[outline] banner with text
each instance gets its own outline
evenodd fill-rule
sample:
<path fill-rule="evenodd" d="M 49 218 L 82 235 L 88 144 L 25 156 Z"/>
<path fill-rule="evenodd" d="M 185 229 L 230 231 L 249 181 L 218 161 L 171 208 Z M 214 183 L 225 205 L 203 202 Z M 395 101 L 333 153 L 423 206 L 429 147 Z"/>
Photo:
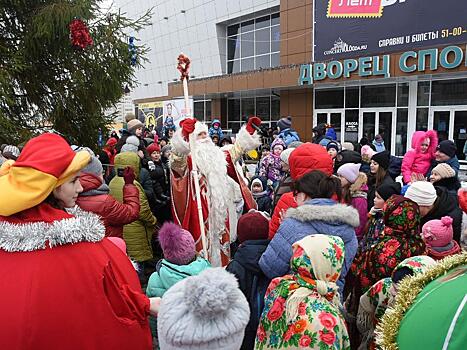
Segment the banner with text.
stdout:
<path fill-rule="evenodd" d="M 432 47 L 456 43 L 467 43 L 467 27 L 466 2 L 458 0 L 322 0 L 314 2 L 314 61 L 321 61 L 409 50 L 426 47 Z"/>

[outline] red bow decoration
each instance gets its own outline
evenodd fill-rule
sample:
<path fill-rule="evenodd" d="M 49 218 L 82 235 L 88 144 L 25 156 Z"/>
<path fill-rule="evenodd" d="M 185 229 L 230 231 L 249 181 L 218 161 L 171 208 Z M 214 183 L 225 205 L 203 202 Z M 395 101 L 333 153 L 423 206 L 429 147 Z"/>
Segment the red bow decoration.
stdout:
<path fill-rule="evenodd" d="M 88 27 L 82 20 L 78 19 L 73 19 L 69 25 L 70 33 L 70 40 L 73 46 L 79 48 L 84 49 L 88 46 L 92 45 L 93 43 L 92 37 L 90 36 Z"/>
<path fill-rule="evenodd" d="M 180 71 L 181 75 L 180 80 L 182 80 L 186 78 L 188 81 L 189 75 L 189 70 L 190 64 L 191 62 L 189 58 L 183 54 L 180 54 L 178 57 L 178 62 L 177 69 Z"/>

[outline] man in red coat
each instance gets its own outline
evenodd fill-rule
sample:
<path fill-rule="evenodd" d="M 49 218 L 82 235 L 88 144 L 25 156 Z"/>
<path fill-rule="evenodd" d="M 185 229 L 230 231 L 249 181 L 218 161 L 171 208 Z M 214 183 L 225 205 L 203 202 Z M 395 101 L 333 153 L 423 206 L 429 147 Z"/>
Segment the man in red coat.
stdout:
<path fill-rule="evenodd" d="M 148 299 L 142 292 L 137 275 L 129 259 L 117 246 L 104 236 L 105 229 L 98 216 L 73 207 L 82 188 L 79 181 L 79 171 L 86 166 L 90 158 L 86 151 L 74 153 L 64 139 L 55 134 L 45 134 L 28 141 L 18 159 L 0 179 L 0 262 L 1 287 L 0 292 L 0 349 L 26 350 L 35 349 L 99 350 L 103 349 L 152 350 L 152 342 L 148 319 L 150 310 L 156 312 L 158 300 Z"/>
<path fill-rule="evenodd" d="M 199 178 L 203 218 L 208 246 L 208 257 L 213 266 L 224 266 L 228 264 L 230 257 L 230 245 L 231 241 L 228 218 L 229 208 L 233 207 L 235 188 L 239 189 L 244 203 L 244 211 L 256 208 L 256 204 L 250 192 L 241 175 L 237 172 L 235 165 L 244 153 L 256 148 L 261 144 L 259 135 L 254 128 L 262 123 L 258 117 L 252 117 L 246 126 L 242 128 L 238 134 L 235 144 L 229 150 L 222 150 L 214 145 L 208 134 L 208 129 L 206 125 L 193 119 L 186 119 L 180 123 L 181 127 L 173 136 L 172 143 L 171 180 L 174 221 L 193 234 L 199 252 L 203 251 L 195 191 L 192 161 L 195 161 L 199 172 Z M 195 150 L 190 150 L 190 139 L 195 146 Z"/>

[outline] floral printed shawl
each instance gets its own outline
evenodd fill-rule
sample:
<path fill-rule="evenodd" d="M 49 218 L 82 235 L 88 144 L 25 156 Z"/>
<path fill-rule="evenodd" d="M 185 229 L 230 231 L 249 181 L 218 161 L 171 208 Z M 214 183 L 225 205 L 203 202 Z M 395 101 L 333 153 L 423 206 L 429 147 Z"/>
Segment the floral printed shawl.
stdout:
<path fill-rule="evenodd" d="M 338 237 L 318 234 L 307 236 L 293 245 L 293 255 L 291 259 L 291 266 L 292 274 L 273 279 L 265 295 L 265 305 L 257 333 L 255 349 L 294 349 L 301 348 L 327 350 L 325 349 L 350 349 L 350 345 L 345 322 L 339 310 L 339 301 L 338 288 L 336 284 L 344 261 L 344 245 L 342 239 Z"/>
<path fill-rule="evenodd" d="M 358 327 L 360 331 L 364 336 L 365 348 L 376 349 L 374 338 L 374 330 L 379 322 L 380 322 L 388 307 L 394 303 L 397 292 L 397 285 L 394 284 L 391 277 L 387 277 L 376 282 L 360 299 L 360 305 L 357 318 Z M 397 271 L 405 267 L 409 268 L 415 275 L 422 273 L 435 264 L 435 260 L 427 256 L 416 256 L 405 259 L 394 269 L 392 276 Z"/>
<path fill-rule="evenodd" d="M 384 233 L 371 249 L 362 254 L 353 264 L 352 271 L 359 279 L 364 292 L 368 290 L 372 285 L 381 279 L 391 276 L 393 269 L 401 262 L 408 257 L 425 254 L 426 250 L 425 244 L 420 234 L 420 214 L 418 206 L 416 203 L 399 195 L 392 195 L 386 202 L 383 209 L 384 225 Z"/>

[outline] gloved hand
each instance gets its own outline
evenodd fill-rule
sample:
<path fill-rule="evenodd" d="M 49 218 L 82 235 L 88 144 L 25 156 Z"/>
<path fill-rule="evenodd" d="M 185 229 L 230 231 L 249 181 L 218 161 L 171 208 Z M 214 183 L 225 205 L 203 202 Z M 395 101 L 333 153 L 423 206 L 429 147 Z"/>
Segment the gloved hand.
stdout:
<path fill-rule="evenodd" d="M 253 135 L 256 130 L 255 126 L 258 127 L 260 126 L 262 121 L 261 120 L 259 117 L 253 116 L 254 117 L 250 117 L 247 123 L 246 129 L 250 135 Z"/>
<path fill-rule="evenodd" d="M 134 171 L 131 167 L 126 167 L 123 173 L 124 182 L 126 185 L 129 184 L 133 184 L 135 180 L 136 177 Z"/>
<path fill-rule="evenodd" d="M 197 121 L 196 119 L 192 118 L 186 118 L 180 122 L 180 126 L 182 127 L 182 134 L 187 141 L 189 139 L 189 135 L 193 132 L 195 128 L 195 124 Z"/>

